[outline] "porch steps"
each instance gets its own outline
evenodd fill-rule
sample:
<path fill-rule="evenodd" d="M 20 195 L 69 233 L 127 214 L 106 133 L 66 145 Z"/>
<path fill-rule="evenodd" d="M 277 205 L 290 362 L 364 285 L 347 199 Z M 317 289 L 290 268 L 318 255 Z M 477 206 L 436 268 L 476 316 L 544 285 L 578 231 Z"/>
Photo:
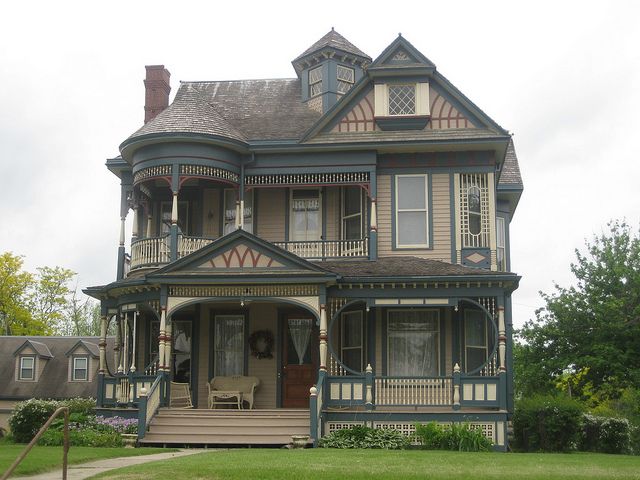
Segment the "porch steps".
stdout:
<path fill-rule="evenodd" d="M 310 410 L 300 409 L 236 410 L 183 410 L 162 408 L 150 423 L 149 430 L 140 442 L 141 445 L 155 446 L 160 445 L 173 445 L 268 446 L 278 446 L 290 444 L 292 435 L 309 435 Z"/>

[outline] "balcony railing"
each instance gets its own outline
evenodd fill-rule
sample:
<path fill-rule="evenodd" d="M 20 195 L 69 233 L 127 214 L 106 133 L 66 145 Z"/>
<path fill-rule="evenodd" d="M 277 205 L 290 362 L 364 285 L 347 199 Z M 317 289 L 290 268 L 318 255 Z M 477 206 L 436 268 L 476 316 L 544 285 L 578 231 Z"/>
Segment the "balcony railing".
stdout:
<path fill-rule="evenodd" d="M 368 254 L 368 237 L 363 239 L 345 240 L 296 241 L 280 242 L 275 242 L 276 245 L 302 258 L 320 260 L 332 258 L 366 258 Z M 139 268 L 159 266 L 169 263 L 171 259 L 170 235 L 140 239 L 132 242 L 131 251 L 130 269 L 134 270 Z M 178 235 L 178 251 L 177 258 L 181 258 L 194 252 L 214 242 L 212 238 Z"/>
<path fill-rule="evenodd" d="M 330 258 L 359 258 L 368 256 L 368 238 L 361 239 L 343 240 L 296 241 L 280 242 L 273 242 L 278 246 L 294 254 L 303 258 L 310 259 L 322 260 Z"/>

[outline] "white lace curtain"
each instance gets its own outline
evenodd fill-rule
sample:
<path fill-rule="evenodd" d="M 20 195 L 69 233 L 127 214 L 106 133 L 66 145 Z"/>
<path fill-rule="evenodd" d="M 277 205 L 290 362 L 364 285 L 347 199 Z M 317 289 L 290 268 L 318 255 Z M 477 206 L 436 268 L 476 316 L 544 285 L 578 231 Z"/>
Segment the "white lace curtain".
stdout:
<path fill-rule="evenodd" d="M 244 368 L 244 320 L 243 316 L 224 315 L 215 317 L 214 346 L 214 376 L 223 376 L 242 375 Z"/>
<path fill-rule="evenodd" d="M 439 334 L 438 315 L 437 311 L 389 311 L 388 326 L 388 375 L 393 376 L 438 376 Z"/>
<path fill-rule="evenodd" d="M 304 362 L 304 358 L 308 348 L 309 344 L 312 325 L 312 319 L 289 319 L 288 322 L 290 336 L 296 352 L 298 356 L 298 361 L 301 366 Z"/>

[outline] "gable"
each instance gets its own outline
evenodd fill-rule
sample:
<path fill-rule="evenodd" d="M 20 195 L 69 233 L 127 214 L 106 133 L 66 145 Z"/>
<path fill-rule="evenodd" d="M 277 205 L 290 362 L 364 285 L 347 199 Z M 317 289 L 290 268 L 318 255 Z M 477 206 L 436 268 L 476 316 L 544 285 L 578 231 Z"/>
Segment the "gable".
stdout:
<path fill-rule="evenodd" d="M 423 130 L 438 130 L 468 128 L 477 128 L 467 115 L 461 112 L 453 103 L 451 99 L 430 83 L 429 88 L 430 110 L 431 114 L 430 120 Z M 372 87 L 357 104 L 347 111 L 333 127 L 330 131 L 334 133 L 367 132 L 380 131 L 380 128 L 376 125 L 374 112 L 375 96 L 374 90 Z"/>
<path fill-rule="evenodd" d="M 207 260 L 197 267 L 199 269 L 259 269 L 282 268 L 285 266 L 270 254 L 259 250 L 247 243 L 241 243 L 232 246 Z"/>

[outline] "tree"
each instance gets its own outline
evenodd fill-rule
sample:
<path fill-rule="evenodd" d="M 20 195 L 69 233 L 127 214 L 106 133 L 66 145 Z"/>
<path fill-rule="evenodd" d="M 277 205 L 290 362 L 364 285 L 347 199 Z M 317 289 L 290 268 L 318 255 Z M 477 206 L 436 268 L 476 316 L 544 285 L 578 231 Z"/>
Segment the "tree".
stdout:
<path fill-rule="evenodd" d="M 0 257 L 0 333 L 7 335 L 20 335 L 32 332 L 33 322 L 27 304 L 29 290 L 33 283 L 33 277 L 30 273 L 22 271 L 23 260 L 21 256 L 15 255 L 10 252 L 4 252 Z"/>
<path fill-rule="evenodd" d="M 571 264 L 571 270 L 576 279 L 576 285 L 567 288 L 556 285 L 552 294 L 540 293 L 547 305 L 536 312 L 536 319 L 528 321 L 518 333 L 521 344 L 514 349 L 517 392 L 523 395 L 560 388 L 575 396 L 597 401 L 619 397 L 624 388 L 640 388 L 640 231 L 634 233 L 629 225 L 622 220 L 608 223 L 608 231 L 586 242 L 586 254 L 576 250 L 576 262 Z"/>
<path fill-rule="evenodd" d="M 32 316 L 34 321 L 44 326 L 46 334 L 52 334 L 58 331 L 64 318 L 68 303 L 68 296 L 72 293 L 68 285 L 76 273 L 70 270 L 57 266 L 53 268 L 44 266 L 37 269 L 36 281 L 33 286 L 30 299 L 30 304 Z"/>
<path fill-rule="evenodd" d="M 71 294 L 67 299 L 64 316 L 64 321 L 59 325 L 58 333 L 62 335 L 81 336 L 100 336 L 100 305 L 95 302 L 89 297 L 83 299 L 78 296 L 78 284 L 75 288 Z"/>

